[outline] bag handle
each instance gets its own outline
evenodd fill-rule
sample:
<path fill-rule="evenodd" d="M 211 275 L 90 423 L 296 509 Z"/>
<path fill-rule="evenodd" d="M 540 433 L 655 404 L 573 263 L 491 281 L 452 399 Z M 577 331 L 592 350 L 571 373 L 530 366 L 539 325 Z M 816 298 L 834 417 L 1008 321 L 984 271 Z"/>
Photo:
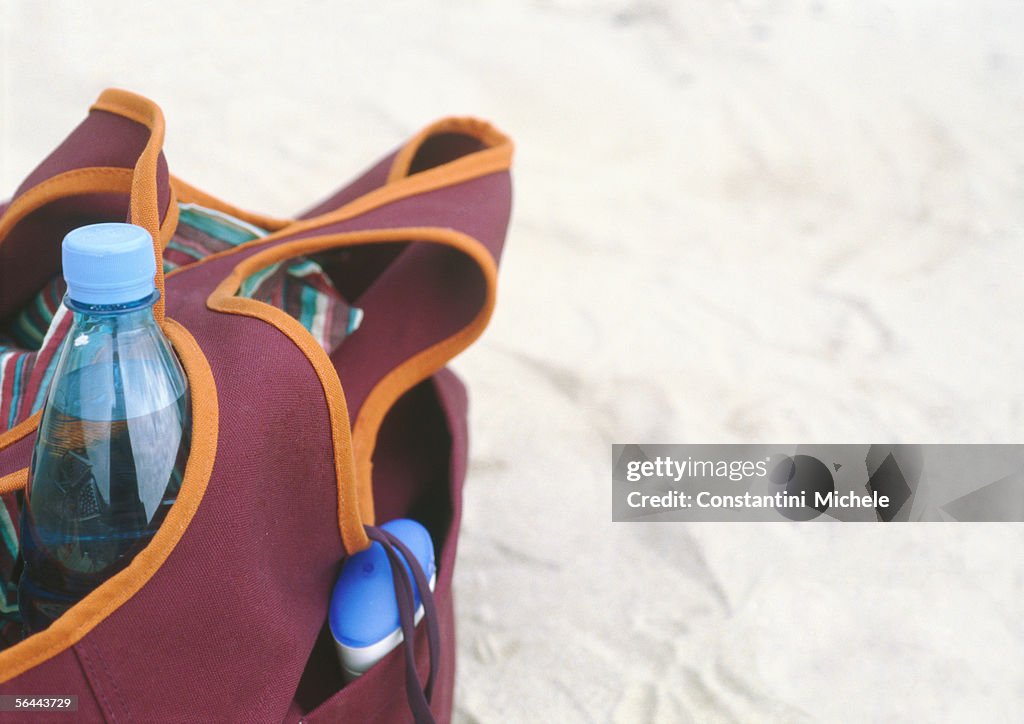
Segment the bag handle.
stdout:
<path fill-rule="evenodd" d="M 306 353 L 323 386 L 331 418 L 338 486 L 339 527 L 346 552 L 353 553 L 369 546 L 363 526 L 375 522 L 372 483 L 372 460 L 378 433 L 388 411 L 406 391 L 433 374 L 481 334 L 493 310 L 496 286 L 496 269 L 509 217 L 511 141 L 494 131 L 502 144 L 429 170 L 420 171 L 380 186 L 316 217 L 304 219 L 260 240 L 195 265 L 218 264 L 229 270 L 206 300 L 212 310 L 258 318 L 280 329 Z M 344 251 L 348 258 L 340 268 L 342 294 L 365 311 L 363 323 L 330 358 L 297 321 L 281 310 L 258 301 L 235 296 L 243 278 L 272 264 L 332 250 Z M 358 265 L 362 278 L 344 275 L 360 254 L 374 263 Z M 395 156 L 374 168 L 392 167 Z M 352 184 L 366 189 L 365 176 Z M 388 226 L 399 220 L 409 225 Z M 478 214 L 465 213 L 470 205 Z"/>
<path fill-rule="evenodd" d="M 206 300 L 212 310 L 262 319 L 282 331 L 307 355 L 323 387 L 331 422 L 337 480 L 339 527 L 346 552 L 354 553 L 370 546 L 362 526 L 374 523 L 372 484 L 372 457 L 377 435 L 387 413 L 402 394 L 434 373 L 481 334 L 492 312 L 495 298 L 496 262 L 481 242 L 453 228 L 376 229 L 295 240 L 253 254 L 237 265 Z M 454 326 L 451 319 L 436 320 L 441 338 L 431 337 L 427 343 L 413 334 L 400 340 L 365 336 L 376 309 L 366 305 L 363 325 L 339 347 L 344 356 L 333 361 L 299 322 L 284 311 L 261 301 L 235 296 L 244 278 L 269 265 L 292 257 L 365 244 L 397 244 L 414 239 L 413 247 L 402 253 L 425 252 L 405 259 L 410 263 L 396 269 L 395 287 L 412 299 L 427 294 L 432 301 L 446 298 L 469 303 Z M 391 307 L 388 320 L 379 314 L 377 324 L 402 319 L 404 331 L 414 330 L 419 316 Z M 452 267 L 472 275 L 463 283 L 469 295 L 458 294 L 460 286 L 443 273 Z M 392 356 L 381 369 L 373 351 Z M 419 286 L 413 285 L 418 267 L 435 273 L 422 275 Z M 350 426 L 350 410 L 356 410 L 355 424 Z M 343 389 L 344 380 L 351 380 L 347 389 Z M 459 267 L 452 266 L 453 258 L 458 260 Z"/>
<path fill-rule="evenodd" d="M 60 267 L 60 239 L 75 226 L 119 217 L 148 229 L 153 238 L 157 270 L 154 283 L 161 294 L 153 312 L 161 323 L 164 315 L 164 285 L 161 255 L 177 224 L 177 211 L 163 154 L 164 118 L 158 106 L 145 98 L 123 90 L 109 89 L 101 94 L 84 121 L 24 181 L 0 218 L 0 317 L 4 317 L 26 302 Z M 46 215 L 36 213 L 44 207 L 52 207 Z"/>
<path fill-rule="evenodd" d="M 158 323 L 163 323 L 165 308 L 165 288 L 162 258 L 164 249 L 176 227 L 178 209 L 170 183 L 166 162 L 162 152 L 165 130 L 164 116 L 159 106 L 148 99 L 125 90 L 109 89 L 104 91 L 90 109 L 118 115 L 140 124 L 149 130 L 149 137 L 134 166 L 131 185 L 129 222 L 146 228 L 152 236 L 156 266 L 155 285 L 160 295 L 154 306 L 154 315 Z M 161 218 L 167 214 L 171 214 L 171 224 L 163 224 Z"/>

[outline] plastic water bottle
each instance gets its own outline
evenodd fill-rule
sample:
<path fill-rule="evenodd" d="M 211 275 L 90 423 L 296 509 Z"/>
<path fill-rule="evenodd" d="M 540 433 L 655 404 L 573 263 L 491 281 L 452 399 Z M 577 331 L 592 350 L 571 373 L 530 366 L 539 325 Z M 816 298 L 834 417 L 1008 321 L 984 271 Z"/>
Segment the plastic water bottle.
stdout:
<path fill-rule="evenodd" d="M 73 323 L 60 351 L 37 435 L 21 522 L 24 569 L 19 585 L 19 606 L 28 634 L 43 630 L 66 610 L 124 567 L 152 538 L 178 493 L 190 442 L 189 398 L 185 375 L 153 316 L 155 263 L 152 238 L 144 228 L 128 224 L 107 223 L 81 227 L 66 235 L 62 248 L 63 272 L 68 288 L 64 303 L 73 311 Z"/>
<path fill-rule="evenodd" d="M 329 624 L 345 679 L 350 681 L 360 676 L 403 641 L 396 595 L 390 563 L 382 544 L 375 542 L 368 548 L 348 558 L 334 587 L 329 610 Z M 429 532 L 418 522 L 408 519 L 396 519 L 382 525 L 382 529 L 396 536 L 414 554 L 433 591 L 436 579 L 433 544 Z M 414 623 L 418 623 L 424 612 L 419 591 L 413 580 L 415 607 Z M 403 559 L 403 563 L 408 570 L 408 562 Z"/>

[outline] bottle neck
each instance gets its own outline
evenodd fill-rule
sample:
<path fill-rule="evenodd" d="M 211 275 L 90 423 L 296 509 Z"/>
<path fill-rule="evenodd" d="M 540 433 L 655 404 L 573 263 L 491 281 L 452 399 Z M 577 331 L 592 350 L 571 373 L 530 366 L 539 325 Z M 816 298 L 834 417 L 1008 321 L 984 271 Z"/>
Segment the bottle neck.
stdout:
<path fill-rule="evenodd" d="M 119 304 L 99 305 L 82 303 L 65 296 L 64 303 L 74 314 L 74 320 L 76 324 L 100 323 L 115 324 L 119 326 L 134 326 L 141 325 L 151 322 L 155 323 L 153 316 L 153 306 L 160 294 L 155 291 L 149 295 L 134 301 Z"/>

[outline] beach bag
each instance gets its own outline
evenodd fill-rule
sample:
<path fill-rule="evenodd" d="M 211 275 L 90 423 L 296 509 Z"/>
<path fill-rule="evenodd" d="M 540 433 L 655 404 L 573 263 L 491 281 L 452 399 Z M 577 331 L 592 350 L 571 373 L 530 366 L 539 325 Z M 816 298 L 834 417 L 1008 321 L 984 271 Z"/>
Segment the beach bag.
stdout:
<path fill-rule="evenodd" d="M 482 333 L 495 303 L 496 274 L 510 213 L 512 144 L 504 134 L 476 118 L 447 118 L 429 126 L 335 194 L 295 219 L 279 219 L 238 209 L 170 175 L 162 151 L 165 122 L 157 105 L 127 91 L 107 90 L 101 95 L 82 124 L 26 179 L 10 202 L 0 205 L 0 330 L 37 313 L 60 270 L 60 243 L 66 232 L 83 224 L 127 220 L 147 228 L 155 238 L 160 299 L 154 310 L 181 361 L 191 388 L 191 448 L 178 498 L 153 539 L 127 566 L 41 632 L 20 640 L 7 625 L 8 643 L 0 653 L 0 695 L 77 697 L 76 721 L 148 721 L 340 722 L 446 720 L 451 716 L 455 653 L 451 586 L 467 457 L 466 392 L 446 363 Z M 344 686 L 326 620 L 330 592 L 344 558 L 385 537 L 375 525 L 401 516 L 424 523 L 434 539 L 438 568 L 432 608 L 413 634 L 359 679 Z M 8 614 L 17 577 L 18 515 L 52 357 L 68 321 L 56 313 L 37 349 L 9 349 L 0 359 L 0 525 L 5 543 L 0 560 Z M 254 230 L 251 236 L 170 264 L 171 249 L 187 247 L 202 233 L 231 236 L 219 223 Z M 261 297 L 245 285 L 284 267 L 299 292 Z M 68 721 L 67 713 L 32 711 L 33 719 Z M 342 319 L 339 335 L 329 335 L 327 319 Z"/>

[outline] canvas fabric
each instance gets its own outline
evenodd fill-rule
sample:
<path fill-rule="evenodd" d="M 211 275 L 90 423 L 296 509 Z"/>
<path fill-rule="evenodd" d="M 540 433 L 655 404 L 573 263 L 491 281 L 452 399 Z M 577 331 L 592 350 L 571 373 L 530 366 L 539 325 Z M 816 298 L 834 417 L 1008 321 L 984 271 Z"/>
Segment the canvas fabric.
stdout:
<path fill-rule="evenodd" d="M 42 632 L 0 650 L 0 694 L 76 693 L 82 721 L 176 721 L 197 716 L 212 721 L 407 721 L 414 716 L 405 695 L 408 675 L 403 644 L 356 682 L 344 687 L 325 624 L 329 593 L 345 555 L 369 546 L 367 527 L 400 516 L 418 519 L 433 533 L 439 565 L 434 599 L 440 654 L 432 673 L 424 625 L 416 628 L 414 662 L 421 679 L 434 681 L 430 710 L 439 721 L 450 718 L 455 661 L 451 589 L 467 457 L 466 390 L 444 364 L 481 334 L 494 306 L 496 273 L 510 216 L 512 142 L 486 122 L 466 118 L 443 119 L 426 128 L 338 192 L 295 219 L 279 219 L 238 209 L 170 175 L 162 151 L 163 119 L 158 107 L 140 96 L 114 89 L 103 93 L 83 123 L 34 171 L 0 212 L 0 325 L 8 325 L 59 272 L 59 242 L 68 230 L 86 223 L 127 219 L 152 231 L 156 254 L 166 259 L 189 204 L 215 210 L 268 233 L 159 272 L 156 281 L 164 292 L 155 311 L 182 362 L 192 389 L 192 446 L 179 497 L 151 543 L 130 564 Z M 338 345 L 323 345 L 284 300 L 239 295 L 248 278 L 314 263 L 346 306 L 363 311 L 362 323 Z M 17 539 L 17 511 L 38 418 L 36 412 L 0 432 L 0 479 L 6 535 Z"/>

